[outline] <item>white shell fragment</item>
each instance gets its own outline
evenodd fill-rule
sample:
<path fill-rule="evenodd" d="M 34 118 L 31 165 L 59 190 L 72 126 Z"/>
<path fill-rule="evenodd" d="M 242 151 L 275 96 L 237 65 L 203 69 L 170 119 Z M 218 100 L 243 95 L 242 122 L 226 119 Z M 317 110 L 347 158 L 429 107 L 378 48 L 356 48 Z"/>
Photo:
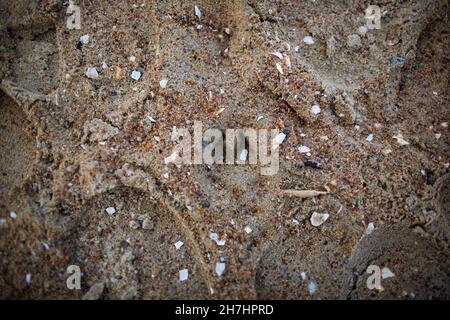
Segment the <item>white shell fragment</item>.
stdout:
<path fill-rule="evenodd" d="M 162 79 L 160 82 L 160 86 L 162 89 L 166 88 L 168 83 L 168 79 Z"/>
<path fill-rule="evenodd" d="M 398 134 L 392 137 L 397 140 L 398 143 L 402 146 L 409 145 L 410 143 L 404 139 L 402 134 L 398 133 L 400 134 Z"/>
<path fill-rule="evenodd" d="M 317 288 L 316 284 L 314 282 L 310 282 L 308 285 L 308 290 L 311 295 L 315 293 Z"/>
<path fill-rule="evenodd" d="M 315 43 L 314 39 L 313 37 L 308 35 L 309 36 L 305 36 L 303 39 L 303 42 L 309 45 L 311 45 Z"/>
<path fill-rule="evenodd" d="M 279 133 L 272 141 L 272 145 L 276 145 L 277 146 L 281 144 L 282 144 L 286 137 L 287 136 L 283 133 Z"/>
<path fill-rule="evenodd" d="M 199 20 L 201 19 L 201 15 L 202 15 L 200 8 L 197 6 L 194 7 L 195 15 L 196 16 L 197 16 Z"/>
<path fill-rule="evenodd" d="M 178 241 L 174 244 L 177 250 L 181 248 L 184 244 L 182 241 Z"/>
<path fill-rule="evenodd" d="M 178 154 L 176 150 L 175 152 L 174 152 L 169 156 L 165 158 L 164 159 L 164 163 L 167 165 L 168 164 L 176 161 L 178 157 Z"/>
<path fill-rule="evenodd" d="M 283 60 L 284 57 L 283 57 L 282 53 L 281 53 L 277 51 L 276 52 L 272 52 L 271 54 L 277 57 L 282 60 Z"/>
<path fill-rule="evenodd" d="M 136 81 L 140 79 L 141 75 L 141 73 L 142 72 L 136 70 L 132 71 L 131 77 L 135 80 L 136 80 Z"/>
<path fill-rule="evenodd" d="M 247 149 L 243 149 L 240 154 L 240 160 L 242 161 L 246 161 L 247 159 L 248 154 L 248 150 Z"/>
<path fill-rule="evenodd" d="M 369 223 L 367 227 L 365 232 L 367 236 L 368 235 L 371 234 L 375 229 L 374 223 Z"/>
<path fill-rule="evenodd" d="M 309 153 L 311 151 L 309 147 L 303 145 L 299 147 L 300 154 L 301 153 Z"/>
<path fill-rule="evenodd" d="M 86 74 L 87 77 L 91 79 L 98 79 L 99 75 L 97 70 L 94 66 L 93 68 L 88 68 Z"/>
<path fill-rule="evenodd" d="M 184 281 L 188 279 L 188 269 L 183 269 L 179 271 L 179 281 Z"/>
<path fill-rule="evenodd" d="M 281 75 L 285 74 L 284 73 L 282 66 L 280 63 L 276 63 L 276 68 Z"/>
<path fill-rule="evenodd" d="M 385 267 L 382 270 L 382 278 L 384 279 L 388 278 L 395 277 L 395 275 L 389 268 Z"/>
<path fill-rule="evenodd" d="M 247 225 L 244 229 L 244 231 L 248 234 L 250 234 L 252 231 L 253 230 L 249 227 Z"/>
<path fill-rule="evenodd" d="M 373 141 L 374 136 L 371 132 L 371 135 L 370 133 L 366 139 L 366 141 L 370 142 Z"/>
<path fill-rule="evenodd" d="M 316 115 L 319 114 L 320 114 L 321 110 L 320 106 L 319 106 L 315 104 L 311 107 L 311 112 Z"/>
<path fill-rule="evenodd" d="M 45 250 L 49 250 L 49 246 L 48 243 L 44 242 L 43 241 L 42 245 Z"/>
<path fill-rule="evenodd" d="M 329 218 L 329 214 L 325 213 L 324 214 L 316 212 L 313 212 L 310 219 L 311 224 L 315 227 L 317 227 L 321 225 Z"/>
<path fill-rule="evenodd" d="M 225 263 L 219 263 L 221 262 L 217 263 L 216 262 L 215 270 L 216 274 L 220 277 L 224 271 L 225 269 Z"/>
<path fill-rule="evenodd" d="M 89 35 L 87 34 L 84 35 L 80 37 L 80 42 L 84 45 L 85 45 L 89 43 Z"/>
<path fill-rule="evenodd" d="M 214 232 L 210 232 L 209 235 L 210 239 L 211 239 L 216 242 L 217 245 L 220 246 L 224 246 L 226 242 L 226 240 L 219 240 L 219 238 L 218 234 Z"/>
<path fill-rule="evenodd" d="M 114 215 L 112 214 L 116 213 L 116 211 L 114 207 L 108 207 L 107 209 L 106 207 L 106 212 L 111 215 Z"/>

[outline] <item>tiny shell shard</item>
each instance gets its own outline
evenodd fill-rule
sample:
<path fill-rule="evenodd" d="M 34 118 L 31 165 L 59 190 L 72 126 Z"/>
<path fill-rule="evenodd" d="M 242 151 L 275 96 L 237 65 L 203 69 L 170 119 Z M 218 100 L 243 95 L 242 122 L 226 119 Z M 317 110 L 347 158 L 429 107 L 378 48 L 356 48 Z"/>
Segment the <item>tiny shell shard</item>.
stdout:
<path fill-rule="evenodd" d="M 329 218 L 329 214 L 326 213 L 322 214 L 317 212 L 313 212 L 310 219 L 311 224 L 315 227 L 317 227 L 321 225 Z"/>

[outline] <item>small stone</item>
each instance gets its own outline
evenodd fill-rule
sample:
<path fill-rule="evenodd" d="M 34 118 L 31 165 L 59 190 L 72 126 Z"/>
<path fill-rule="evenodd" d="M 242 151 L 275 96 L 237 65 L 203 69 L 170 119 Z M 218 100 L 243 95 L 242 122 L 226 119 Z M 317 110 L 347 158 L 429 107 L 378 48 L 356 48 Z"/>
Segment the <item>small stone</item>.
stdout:
<path fill-rule="evenodd" d="M 250 234 L 252 231 L 253 230 L 249 227 L 247 225 L 244 229 L 244 231 L 248 234 Z"/>
<path fill-rule="evenodd" d="M 188 279 L 188 269 L 183 269 L 179 271 L 179 280 L 180 282 L 184 281 Z"/>
<path fill-rule="evenodd" d="M 314 213 L 311 215 L 310 221 L 312 225 L 312 226 L 317 227 L 321 225 L 329 218 L 329 214 L 325 213 L 324 214 L 316 212 L 312 212 Z"/>
<path fill-rule="evenodd" d="M 358 33 L 361 35 L 365 35 L 368 31 L 368 28 L 365 26 L 360 26 L 358 29 Z"/>
<path fill-rule="evenodd" d="M 42 245 L 45 250 L 49 250 L 49 246 L 48 243 L 44 242 L 43 241 Z"/>
<path fill-rule="evenodd" d="M 101 297 L 103 293 L 105 285 L 103 284 L 105 283 L 97 283 L 90 287 L 90 288 L 87 293 L 83 296 L 82 300 L 99 300 Z"/>
<path fill-rule="evenodd" d="M 347 43 L 349 47 L 360 47 L 362 44 L 360 36 L 356 34 L 352 34 L 347 37 Z"/>
<path fill-rule="evenodd" d="M 116 213 L 116 211 L 114 207 L 108 207 L 107 209 L 106 207 L 106 212 L 111 215 L 114 215 L 112 214 Z"/>
<path fill-rule="evenodd" d="M 201 205 L 205 208 L 210 208 L 211 206 L 210 202 L 206 199 L 204 199 L 201 201 Z"/>
<path fill-rule="evenodd" d="M 154 228 L 154 224 L 152 220 L 148 218 L 145 218 L 142 223 L 142 228 L 146 230 L 152 230 Z"/>
<path fill-rule="evenodd" d="M 220 277 L 224 271 L 225 269 L 225 263 L 218 262 L 217 264 L 216 262 L 215 270 L 216 274 Z"/>
<path fill-rule="evenodd" d="M 311 167 L 309 168 L 317 169 L 321 170 L 325 168 L 324 167 L 323 164 L 320 163 L 316 161 L 311 161 L 309 160 L 304 163 L 306 167 Z"/>
<path fill-rule="evenodd" d="M 131 220 L 129 223 L 129 227 L 132 229 L 138 229 L 140 226 L 139 222 L 135 220 Z"/>
<path fill-rule="evenodd" d="M 32 277 L 31 273 L 27 273 L 25 277 L 26 284 L 27 282 L 28 284 L 31 283 Z"/>
<path fill-rule="evenodd" d="M 93 68 L 88 68 L 86 74 L 87 77 L 91 79 L 98 79 L 99 77 L 99 75 L 97 70 L 94 66 Z"/>
<path fill-rule="evenodd" d="M 15 211 L 11 211 L 13 212 L 10 212 L 10 217 L 15 220 L 17 217 L 17 213 Z"/>
<path fill-rule="evenodd" d="M 142 72 L 136 70 L 132 71 L 131 77 L 135 80 L 136 80 L 136 81 L 140 79 L 141 75 L 141 73 Z"/>
<path fill-rule="evenodd" d="M 373 141 L 374 135 L 375 134 L 369 134 L 367 138 L 366 137 L 366 141 L 370 142 Z"/>

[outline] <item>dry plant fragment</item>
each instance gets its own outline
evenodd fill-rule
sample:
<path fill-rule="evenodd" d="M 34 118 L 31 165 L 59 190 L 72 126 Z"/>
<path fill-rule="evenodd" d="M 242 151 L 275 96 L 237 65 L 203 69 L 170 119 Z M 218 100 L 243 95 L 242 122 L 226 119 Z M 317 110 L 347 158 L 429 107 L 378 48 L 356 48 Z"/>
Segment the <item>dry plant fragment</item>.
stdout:
<path fill-rule="evenodd" d="M 290 189 L 286 190 L 283 190 L 282 194 L 289 196 L 293 196 L 301 198 L 310 198 L 315 197 L 321 195 L 327 194 L 330 192 L 326 191 L 308 190 L 297 190 Z"/>

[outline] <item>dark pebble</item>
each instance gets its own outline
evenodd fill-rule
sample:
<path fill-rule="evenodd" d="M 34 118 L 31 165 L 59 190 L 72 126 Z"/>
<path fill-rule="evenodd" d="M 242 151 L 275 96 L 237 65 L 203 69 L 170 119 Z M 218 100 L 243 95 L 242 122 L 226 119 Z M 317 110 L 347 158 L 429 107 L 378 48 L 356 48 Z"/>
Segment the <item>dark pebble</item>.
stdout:
<path fill-rule="evenodd" d="M 306 167 L 311 167 L 309 168 L 317 169 L 321 170 L 325 168 L 324 167 L 321 163 L 314 161 L 306 161 L 305 164 Z"/>

